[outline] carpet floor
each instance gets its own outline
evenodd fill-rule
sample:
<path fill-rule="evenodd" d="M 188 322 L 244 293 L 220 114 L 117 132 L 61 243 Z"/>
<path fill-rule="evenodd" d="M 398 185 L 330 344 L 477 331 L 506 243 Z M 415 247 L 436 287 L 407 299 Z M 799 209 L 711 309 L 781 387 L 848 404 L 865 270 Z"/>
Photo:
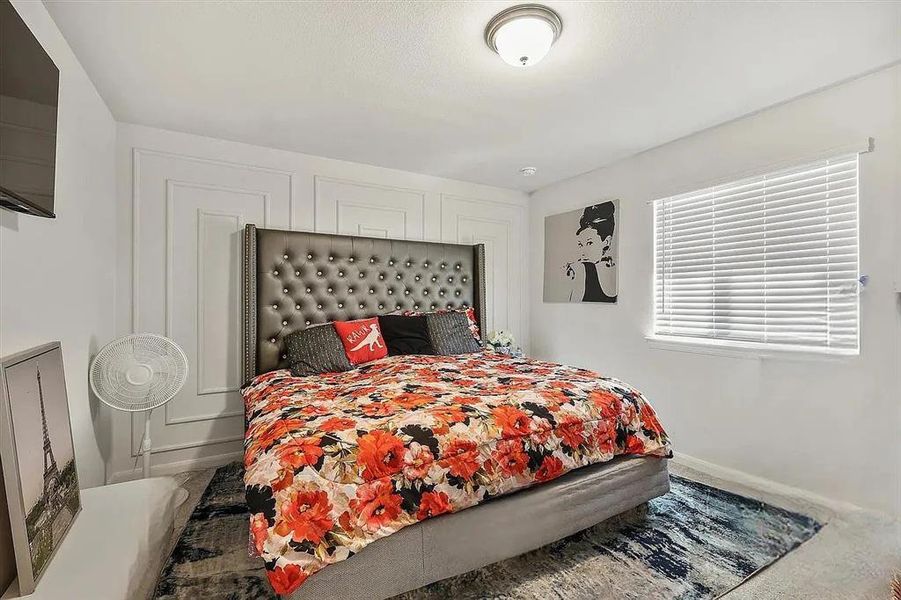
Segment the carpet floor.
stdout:
<path fill-rule="evenodd" d="M 503 598 L 528 600 L 549 597 L 579 599 L 679 598 L 684 600 L 718 598 L 816 534 L 822 525 L 813 518 L 685 478 L 673 476 L 672 492 L 641 507 L 537 550 L 403 595 L 403 600 L 442 598 Z M 241 600 L 273 597 L 258 559 L 247 556 L 247 517 L 244 507 L 240 465 L 232 464 L 216 470 L 184 528 L 161 575 L 155 596 L 159 600 L 174 600 L 199 597 Z"/>

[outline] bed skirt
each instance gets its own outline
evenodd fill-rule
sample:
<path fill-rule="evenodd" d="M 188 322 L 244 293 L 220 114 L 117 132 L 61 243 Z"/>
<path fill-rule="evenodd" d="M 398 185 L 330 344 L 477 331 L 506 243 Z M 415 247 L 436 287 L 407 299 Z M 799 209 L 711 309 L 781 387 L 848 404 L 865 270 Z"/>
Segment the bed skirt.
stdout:
<path fill-rule="evenodd" d="M 667 459 L 654 457 L 620 457 L 605 463 L 587 466 L 568 473 L 551 482 L 526 489 L 459 512 L 425 520 L 375 542 L 347 560 L 331 565 L 310 577 L 296 592 L 289 596 L 288 600 L 310 600 L 323 597 L 333 600 L 383 599 L 527 552 L 577 532 L 644 503 L 669 491 Z"/>

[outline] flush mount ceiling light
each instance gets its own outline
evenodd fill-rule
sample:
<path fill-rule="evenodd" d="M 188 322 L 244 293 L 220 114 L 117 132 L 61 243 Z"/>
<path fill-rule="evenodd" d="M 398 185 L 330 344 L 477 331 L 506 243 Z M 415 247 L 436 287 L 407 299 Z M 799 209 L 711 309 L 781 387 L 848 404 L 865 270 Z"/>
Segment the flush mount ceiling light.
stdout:
<path fill-rule="evenodd" d="M 527 166 L 520 169 L 520 174 L 526 177 L 530 177 L 536 174 L 538 168 L 531 166 Z"/>
<path fill-rule="evenodd" d="M 562 30 L 562 21 L 557 13 L 547 7 L 536 4 L 524 4 L 509 8 L 495 15 L 488 24 L 485 31 L 485 41 L 490 48 L 499 54 L 506 63 L 516 67 L 528 67 L 538 63 L 548 52 L 551 46 L 559 37 Z"/>

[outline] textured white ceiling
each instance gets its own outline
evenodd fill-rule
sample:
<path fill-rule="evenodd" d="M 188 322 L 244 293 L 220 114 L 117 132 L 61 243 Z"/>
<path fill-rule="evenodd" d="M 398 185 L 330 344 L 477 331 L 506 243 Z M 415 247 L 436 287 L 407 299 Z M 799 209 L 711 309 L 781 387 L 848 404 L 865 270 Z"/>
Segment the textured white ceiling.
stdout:
<path fill-rule="evenodd" d="M 483 44 L 483 28 L 492 15 L 515 2 L 248 2 L 48 1 L 44 2 L 118 120 L 528 191 L 901 59 L 901 2 L 669 3 L 647 2 L 548 2 L 564 19 L 563 35 L 542 63 L 527 70 L 507 66 Z M 537 166 L 539 174 L 526 179 L 517 172 L 523 165 Z"/>

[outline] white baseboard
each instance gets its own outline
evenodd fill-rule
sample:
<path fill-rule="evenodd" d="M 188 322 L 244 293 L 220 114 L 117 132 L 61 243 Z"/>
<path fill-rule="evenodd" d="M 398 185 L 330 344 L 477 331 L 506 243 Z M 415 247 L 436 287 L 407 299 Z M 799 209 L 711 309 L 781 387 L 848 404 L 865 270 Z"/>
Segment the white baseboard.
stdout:
<path fill-rule="evenodd" d="M 151 476 L 166 476 L 194 470 L 202 470 L 222 466 L 236 460 L 243 460 L 243 451 L 180 461 L 151 466 Z M 109 479 L 107 483 L 110 484 L 142 478 L 142 468 L 140 464 L 136 469 L 116 472 Z"/>
<path fill-rule="evenodd" d="M 826 497 L 810 491 L 774 481 L 738 470 L 713 463 L 682 453 L 674 453 L 673 462 L 678 465 L 710 475 L 714 477 L 768 493 L 791 498 L 799 498 L 832 511 L 841 512 L 868 510 L 851 503 Z"/>

